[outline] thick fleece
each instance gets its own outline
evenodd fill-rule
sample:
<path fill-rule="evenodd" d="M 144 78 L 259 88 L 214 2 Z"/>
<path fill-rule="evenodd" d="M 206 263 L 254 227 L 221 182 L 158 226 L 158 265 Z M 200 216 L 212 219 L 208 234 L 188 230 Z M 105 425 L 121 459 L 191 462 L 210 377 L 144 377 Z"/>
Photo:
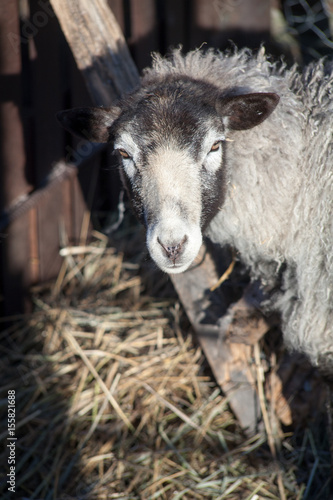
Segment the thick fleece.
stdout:
<path fill-rule="evenodd" d="M 228 94 L 240 94 L 254 92 L 276 92 L 280 97 L 279 105 L 265 122 L 251 130 L 231 132 L 228 137 L 234 142 L 227 143 L 227 192 L 224 204 L 207 229 L 207 235 L 215 242 L 234 246 L 254 277 L 258 277 L 271 288 L 279 281 L 281 293 L 275 297 L 274 305 L 282 314 L 284 338 L 288 345 L 307 354 L 313 362 L 328 365 L 333 363 L 333 155 L 332 147 L 333 117 L 333 83 L 332 64 L 320 61 L 307 67 L 301 74 L 296 67 L 288 70 L 282 63 L 270 63 L 262 49 L 255 58 L 247 49 L 231 54 L 195 51 L 184 56 L 176 50 L 168 60 L 155 55 L 153 67 L 145 72 L 143 84 L 157 78 L 163 79 L 170 75 L 185 75 L 211 83 Z"/>

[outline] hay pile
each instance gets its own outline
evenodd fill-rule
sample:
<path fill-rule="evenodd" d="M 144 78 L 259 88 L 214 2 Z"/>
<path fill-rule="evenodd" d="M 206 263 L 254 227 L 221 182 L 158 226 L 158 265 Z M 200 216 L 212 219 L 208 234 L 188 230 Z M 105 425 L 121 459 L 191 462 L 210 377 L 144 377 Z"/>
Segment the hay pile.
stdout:
<path fill-rule="evenodd" d="M 85 500 L 124 499 L 226 499 L 230 500 L 289 499 L 329 499 L 330 459 L 326 422 L 323 415 L 303 429 L 280 435 L 280 447 L 277 461 L 272 458 L 265 432 L 247 440 L 242 433 L 224 397 L 212 378 L 201 352 L 194 342 L 185 316 L 175 297 L 152 299 L 145 290 L 137 262 L 124 259 L 122 253 L 107 247 L 105 238 L 95 232 L 93 242 L 86 247 L 62 249 L 64 264 L 57 281 L 34 291 L 35 310 L 30 316 L 15 319 L 1 332 L 1 437 L 4 442 L 7 436 L 7 390 L 16 390 L 16 494 L 8 492 L 6 481 L 8 450 L 4 449 L 0 455 L 1 471 L 1 499 Z M 151 280 L 156 283 L 161 275 L 155 274 Z"/>

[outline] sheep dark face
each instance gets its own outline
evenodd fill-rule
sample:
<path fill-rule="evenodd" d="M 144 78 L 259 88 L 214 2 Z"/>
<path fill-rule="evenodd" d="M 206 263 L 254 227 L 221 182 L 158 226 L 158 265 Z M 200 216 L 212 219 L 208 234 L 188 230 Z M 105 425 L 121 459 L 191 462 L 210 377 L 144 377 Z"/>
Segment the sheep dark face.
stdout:
<path fill-rule="evenodd" d="M 151 257 L 162 270 L 168 273 L 181 273 L 189 267 L 197 255 L 201 245 L 203 232 L 223 204 L 226 192 L 227 167 L 225 137 L 230 130 L 250 128 L 262 122 L 274 109 L 278 101 L 276 94 L 251 94 L 230 97 L 220 96 L 216 88 L 206 83 L 180 77 L 151 83 L 121 103 L 121 107 L 108 110 L 97 108 L 72 110 L 60 113 L 59 119 L 66 128 L 77 134 L 102 142 L 111 141 L 119 158 L 122 179 L 132 201 L 133 208 L 146 227 L 147 233 L 147 244 Z"/>

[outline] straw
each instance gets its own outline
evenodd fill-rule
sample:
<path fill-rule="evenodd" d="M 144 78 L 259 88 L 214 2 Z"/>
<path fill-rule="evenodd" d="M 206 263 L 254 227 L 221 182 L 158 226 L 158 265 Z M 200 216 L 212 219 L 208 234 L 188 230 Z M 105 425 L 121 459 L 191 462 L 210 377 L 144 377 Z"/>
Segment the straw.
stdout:
<path fill-rule="evenodd" d="M 246 438 L 207 366 L 175 294 L 152 298 L 140 273 L 136 255 L 131 260 L 121 251 L 107 247 L 105 238 L 96 232 L 87 240 L 87 218 L 79 247 L 65 246 L 61 251 L 64 264 L 56 281 L 33 289 L 35 309 L 32 314 L 14 318 L 6 323 L 1 334 L 1 439 L 7 439 L 7 390 L 15 390 L 16 416 L 16 497 L 31 500 L 186 499 L 232 500 L 291 499 L 324 497 L 328 493 L 331 462 L 329 448 L 322 436 L 325 428 L 325 416 L 303 429 L 275 436 L 271 426 L 271 414 L 276 419 L 274 403 L 271 408 L 264 378 L 269 376 L 259 344 L 254 348 L 256 367 L 252 377 L 256 380 L 265 426 L 256 436 Z M 1 450 L 0 493 L 2 499 L 13 499 L 6 483 L 8 449 Z M 161 276 L 151 268 L 149 282 L 157 283 Z M 277 359 L 274 369 L 275 377 L 279 368 Z"/>

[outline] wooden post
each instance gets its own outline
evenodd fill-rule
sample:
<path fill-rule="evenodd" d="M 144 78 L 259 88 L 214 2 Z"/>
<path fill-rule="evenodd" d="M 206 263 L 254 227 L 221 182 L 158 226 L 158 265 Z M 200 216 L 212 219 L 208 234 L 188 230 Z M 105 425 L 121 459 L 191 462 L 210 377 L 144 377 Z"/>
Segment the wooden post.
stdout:
<path fill-rule="evenodd" d="M 140 84 L 138 73 L 131 58 L 121 31 L 112 13 L 107 7 L 106 0 L 50 0 L 57 15 L 77 63 L 84 76 L 93 101 L 97 104 L 107 106 L 122 95 Z M 213 260 L 206 253 L 206 257 L 184 274 L 171 276 L 174 285 L 196 332 L 204 352 L 216 378 L 226 395 L 245 432 L 252 435 L 256 430 L 257 420 L 259 411 L 257 401 L 255 385 L 248 366 L 250 347 L 246 345 L 231 345 L 226 342 L 223 329 L 218 327 L 218 321 L 226 311 L 222 300 L 220 314 L 213 313 L 209 314 L 209 305 L 212 294 L 210 287 L 218 281 Z M 262 332 L 266 325 L 262 319 Z"/>

